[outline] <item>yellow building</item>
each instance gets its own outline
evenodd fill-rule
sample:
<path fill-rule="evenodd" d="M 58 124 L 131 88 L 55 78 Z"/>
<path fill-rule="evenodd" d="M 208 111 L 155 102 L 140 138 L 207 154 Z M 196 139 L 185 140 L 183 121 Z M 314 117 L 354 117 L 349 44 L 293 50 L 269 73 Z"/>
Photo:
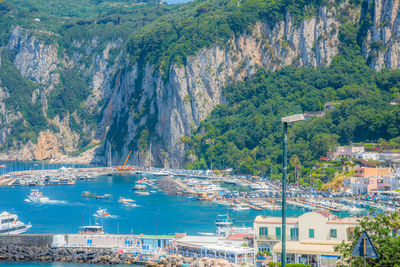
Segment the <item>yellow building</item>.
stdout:
<path fill-rule="evenodd" d="M 334 247 L 343 241 L 348 242 L 354 231 L 354 229 L 359 223 L 359 218 L 353 217 L 349 217 L 341 219 L 327 211 L 318 211 L 306 213 L 296 218 L 292 217 L 287 218 L 286 233 L 286 251 L 288 263 L 301 263 L 310 264 L 313 266 L 329 266 L 335 263 L 340 253 L 334 251 Z M 254 243 L 255 255 L 258 252 L 270 252 L 274 262 L 280 261 L 281 247 L 281 217 L 271 217 L 257 216 L 254 222 Z M 258 260 L 258 266 L 262 266 L 262 262 Z"/>

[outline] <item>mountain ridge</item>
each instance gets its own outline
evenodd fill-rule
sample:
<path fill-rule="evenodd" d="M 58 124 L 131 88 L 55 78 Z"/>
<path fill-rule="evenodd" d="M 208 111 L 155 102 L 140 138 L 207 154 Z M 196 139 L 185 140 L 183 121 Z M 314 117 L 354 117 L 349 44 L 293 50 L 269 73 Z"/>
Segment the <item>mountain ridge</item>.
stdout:
<path fill-rule="evenodd" d="M 36 81 L 45 81 L 50 74 L 54 77 L 73 66 L 78 67 L 76 74 L 83 75 L 89 94 L 81 99 L 74 96 L 64 99 L 63 93 L 59 103 L 75 99 L 77 110 L 70 109 L 63 118 L 55 116 L 52 120 L 48 113 L 49 95 L 58 90 L 65 92 L 62 88 L 56 89 L 46 85 L 35 98 L 41 101 L 48 125 L 46 131 L 50 131 L 62 145 L 57 146 L 60 153 L 72 156 L 79 151 L 89 148 L 95 153 L 87 156 L 86 160 L 106 162 L 104 150 L 111 146 L 114 162 L 119 163 L 133 149 L 132 163 L 149 164 L 148 151 L 152 142 L 151 156 L 153 164 L 174 167 L 184 167 L 186 150 L 181 137 L 191 135 L 204 119 L 208 117 L 214 107 L 224 101 L 222 90 L 227 84 L 251 76 L 260 67 L 276 70 L 286 65 L 308 66 L 312 67 L 328 65 L 334 56 L 341 53 L 338 48 L 340 42 L 338 38 L 339 28 L 345 25 L 362 24 L 366 14 L 373 13 L 368 26 L 361 44 L 365 58 L 370 58 L 369 65 L 376 70 L 385 67 L 398 68 L 396 57 L 390 56 L 398 53 L 398 41 L 395 37 L 398 30 L 398 15 L 396 9 L 399 1 L 375 1 L 375 5 L 366 6 L 358 3 L 327 1 L 327 5 L 318 7 L 316 15 L 308 17 L 296 26 L 288 12 L 284 12 L 284 20 L 277 23 L 273 27 L 267 22 L 257 22 L 252 26 L 252 30 L 237 34 L 224 45 L 213 44 L 208 47 L 202 48 L 194 54 L 167 65 L 168 75 L 160 69 L 157 62 L 150 63 L 141 61 L 140 57 L 132 60 L 132 52 L 129 47 L 135 39 L 106 42 L 102 43 L 95 36 L 89 40 L 70 39 L 68 47 L 73 47 L 60 52 L 60 44 L 55 44 L 54 48 L 34 36 L 26 37 L 37 40 L 42 49 L 37 53 L 44 56 L 46 48 L 57 52 L 57 56 L 45 57 L 50 62 L 58 62 L 50 65 L 62 65 L 57 70 L 45 69 L 49 75 L 40 74 Z M 42 159 L 35 155 L 37 136 L 28 141 L 31 153 L 26 152 L 27 145 L 8 144 L 24 153 L 15 153 L 17 158 L 27 155 L 26 159 Z M 26 73 L 35 53 L 22 54 L 17 52 L 17 57 L 28 60 L 22 66 L 17 63 L 25 60 L 14 61 L 21 74 Z M 18 117 L 18 113 L 7 116 L 5 111 L 6 120 L 1 121 L 4 126 L 2 133 L 4 141 L 15 127 L 10 126 L 10 120 Z M 203 2 L 198 1 L 189 5 L 199 8 Z M 32 64 L 34 70 L 40 71 L 40 63 Z M 65 103 L 57 106 L 64 109 Z M 128 51 L 123 47 L 128 44 Z M 10 150 L 3 145 L 3 150 Z M 184 5 L 177 9 L 188 7 Z"/>

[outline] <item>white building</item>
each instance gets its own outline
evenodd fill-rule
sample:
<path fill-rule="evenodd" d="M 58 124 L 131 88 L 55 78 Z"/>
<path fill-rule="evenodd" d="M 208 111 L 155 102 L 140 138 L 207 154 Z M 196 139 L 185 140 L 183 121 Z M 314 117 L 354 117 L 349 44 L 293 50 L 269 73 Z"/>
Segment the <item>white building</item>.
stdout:
<path fill-rule="evenodd" d="M 313 266 L 335 266 L 336 261 L 341 254 L 334 251 L 334 246 L 338 245 L 343 241 L 348 242 L 354 231 L 354 229 L 358 224 L 358 218 L 350 217 L 340 219 L 333 215 L 327 211 L 318 211 L 303 214 L 297 218 L 291 217 L 287 218 L 286 235 L 286 251 L 288 263 L 299 263 L 310 264 Z M 269 217 L 257 216 L 254 222 L 254 247 L 255 253 L 264 251 L 271 252 L 272 258 L 274 262 L 280 261 L 281 247 L 281 217 Z M 256 257 L 257 266 L 262 266 L 264 262 L 258 261 L 259 257 Z"/>
<path fill-rule="evenodd" d="M 352 146 L 339 146 L 335 147 L 333 152 L 329 152 L 327 153 L 327 157 L 334 160 L 340 158 L 344 157 L 355 158 L 361 158 L 363 153 L 365 152 L 365 150 L 364 146 L 358 146 L 354 145 Z"/>
<path fill-rule="evenodd" d="M 368 192 L 368 190 L 369 178 L 363 177 L 350 177 L 349 180 L 350 182 L 349 186 L 353 194 L 364 194 Z"/>
<path fill-rule="evenodd" d="M 205 257 L 226 259 L 227 260 L 234 263 L 252 263 L 254 259 L 254 250 L 251 246 L 251 242 L 249 242 L 249 238 L 253 239 L 252 235 L 238 234 L 227 237 L 209 236 L 185 236 L 175 241 L 173 245 L 175 249 L 174 253 L 180 254 L 186 256 L 198 258 Z"/>

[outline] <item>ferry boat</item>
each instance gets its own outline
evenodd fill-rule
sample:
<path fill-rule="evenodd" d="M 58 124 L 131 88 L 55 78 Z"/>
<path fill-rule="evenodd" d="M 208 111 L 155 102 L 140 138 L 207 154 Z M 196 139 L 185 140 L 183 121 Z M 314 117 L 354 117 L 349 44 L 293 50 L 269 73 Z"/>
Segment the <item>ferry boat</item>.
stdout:
<path fill-rule="evenodd" d="M 107 211 L 107 209 L 103 209 L 99 208 L 101 209 L 97 210 L 97 212 L 96 212 L 99 217 L 109 217 L 110 215 Z"/>
<path fill-rule="evenodd" d="M 103 232 L 103 227 L 96 224 L 97 225 L 91 226 L 81 226 L 82 230 L 77 233 L 79 234 L 86 235 L 101 234 L 105 234 L 104 230 Z"/>
<path fill-rule="evenodd" d="M 20 234 L 28 231 L 32 226 L 33 225 L 29 224 L 25 225 L 23 222 L 19 221 L 18 216 L 14 214 L 11 214 L 7 212 L 2 212 L 0 215 L 0 235 L 3 234 L 3 235 L 8 234 Z"/>
<path fill-rule="evenodd" d="M 43 193 L 36 189 L 32 189 L 29 195 L 28 194 L 28 198 L 31 202 L 38 203 L 45 203 L 49 201 L 49 198 L 44 196 Z"/>

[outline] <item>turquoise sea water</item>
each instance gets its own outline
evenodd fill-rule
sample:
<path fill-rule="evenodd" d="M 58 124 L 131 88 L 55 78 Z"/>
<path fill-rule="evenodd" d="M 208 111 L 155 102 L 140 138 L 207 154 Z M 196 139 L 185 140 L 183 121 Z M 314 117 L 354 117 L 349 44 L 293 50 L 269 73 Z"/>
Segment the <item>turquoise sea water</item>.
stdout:
<path fill-rule="evenodd" d="M 214 233 L 216 229 L 215 222 L 217 215 L 229 213 L 235 224 L 239 226 L 243 225 L 251 226 L 256 216 L 261 214 L 273 216 L 281 216 L 281 210 L 269 211 L 231 211 L 225 206 L 208 202 L 203 202 L 181 196 L 172 196 L 159 192 L 146 196 L 136 195 L 131 189 L 138 176 L 100 176 L 94 181 L 77 181 L 75 185 L 67 186 L 48 186 L 36 187 L 53 201 L 48 204 L 29 203 L 25 200 L 32 187 L 0 187 L 0 211 L 14 211 L 24 223 L 30 222 L 33 226 L 28 233 L 75 233 L 80 230 L 80 226 L 98 223 L 103 226 L 106 233 L 121 234 L 171 234 L 184 232 L 193 235 L 203 232 Z M 98 195 L 107 194 L 113 194 L 113 200 L 102 200 L 90 199 L 81 197 L 82 191 L 90 191 Z M 120 196 L 134 199 L 139 206 L 131 208 L 125 207 L 117 202 Z M 113 218 L 100 219 L 93 216 L 99 208 L 106 208 Z M 288 208 L 288 216 L 297 216 L 303 213 L 301 209 Z M 25 163 L 28 169 L 35 163 Z"/>

